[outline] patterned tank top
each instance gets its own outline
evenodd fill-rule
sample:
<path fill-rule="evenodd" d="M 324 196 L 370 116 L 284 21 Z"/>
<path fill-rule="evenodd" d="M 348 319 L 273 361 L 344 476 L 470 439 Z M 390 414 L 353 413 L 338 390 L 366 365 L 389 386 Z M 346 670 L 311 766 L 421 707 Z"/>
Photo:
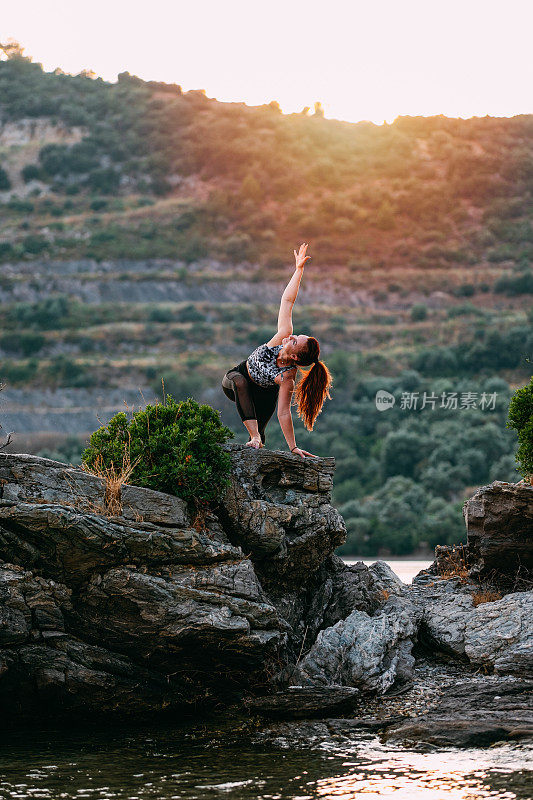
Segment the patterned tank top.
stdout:
<path fill-rule="evenodd" d="M 256 383 L 265 388 L 272 388 L 278 385 L 274 380 L 276 376 L 294 368 L 294 366 L 278 367 L 276 361 L 277 356 L 282 348 L 282 345 L 270 347 L 265 343 L 256 348 L 247 359 L 247 365 L 250 376 Z"/>

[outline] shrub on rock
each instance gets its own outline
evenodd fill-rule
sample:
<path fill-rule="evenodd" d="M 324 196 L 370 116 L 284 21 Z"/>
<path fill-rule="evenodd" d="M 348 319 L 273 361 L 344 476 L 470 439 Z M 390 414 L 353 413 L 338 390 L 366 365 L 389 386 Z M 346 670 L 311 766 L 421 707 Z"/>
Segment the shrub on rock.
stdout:
<path fill-rule="evenodd" d="M 157 490 L 178 496 L 196 506 L 218 499 L 227 484 L 230 470 L 230 455 L 219 446 L 234 436 L 233 432 L 221 424 L 219 412 L 190 398 L 179 403 L 167 394 L 164 403 L 156 403 L 134 413 L 130 418 L 123 412 L 116 414 L 107 425 L 100 428 L 91 435 L 89 446 L 83 453 L 83 463 L 89 470 L 97 468 L 120 471 L 125 463 L 132 465 L 128 483 Z"/>
<path fill-rule="evenodd" d="M 517 431 L 519 445 L 516 457 L 520 472 L 533 483 L 533 376 L 528 385 L 517 389 L 510 402 L 507 426 Z"/>

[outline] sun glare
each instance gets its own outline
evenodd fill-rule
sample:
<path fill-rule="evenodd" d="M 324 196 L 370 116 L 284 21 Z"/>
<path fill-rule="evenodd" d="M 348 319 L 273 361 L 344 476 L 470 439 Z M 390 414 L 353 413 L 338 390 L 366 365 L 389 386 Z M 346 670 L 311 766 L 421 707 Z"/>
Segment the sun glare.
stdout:
<path fill-rule="evenodd" d="M 509 0 L 504 5 L 493 0 L 404 0 L 383 0 L 378 4 L 352 0 L 330 0 L 326 7 L 315 0 L 273 1 L 267 7 L 244 0 L 197 0 L 196 4 L 153 0 L 148 9 L 141 0 L 94 1 L 81 15 L 77 4 L 66 5 L 62 0 L 49 0 L 45 11 L 37 0 L 28 0 L 22 7 L 12 3 L 2 12 L 2 38 L 13 37 L 22 43 L 28 54 L 50 71 L 58 66 L 72 74 L 90 68 L 107 80 L 116 80 L 117 74 L 126 70 L 143 78 L 178 83 L 185 89 L 204 89 L 208 96 L 224 101 L 257 105 L 277 100 L 285 113 L 298 112 L 320 100 L 327 117 L 351 121 L 392 122 L 398 115 L 505 116 L 533 112 L 530 88 L 533 76 L 529 37 L 533 21 L 533 4 L 518 0 Z"/>

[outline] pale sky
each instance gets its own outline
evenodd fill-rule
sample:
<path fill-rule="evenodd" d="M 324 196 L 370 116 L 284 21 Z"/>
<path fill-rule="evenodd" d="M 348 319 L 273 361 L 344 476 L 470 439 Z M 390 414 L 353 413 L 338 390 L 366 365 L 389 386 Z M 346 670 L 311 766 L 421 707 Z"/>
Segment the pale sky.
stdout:
<path fill-rule="evenodd" d="M 74 0 L 25 0 L 19 3 L 4 1 L 0 19 L 0 42 L 12 37 L 20 41 L 27 53 L 49 70 L 58 66 L 71 73 L 90 68 L 107 80 L 115 80 L 118 73 L 126 70 L 145 79 L 179 83 L 185 89 L 204 89 L 209 97 L 255 105 L 277 100 L 286 114 L 321 101 L 327 117 L 355 121 L 392 122 L 397 115 L 504 116 L 533 112 L 532 0 L 297 0 L 93 0 L 81 3 Z"/>

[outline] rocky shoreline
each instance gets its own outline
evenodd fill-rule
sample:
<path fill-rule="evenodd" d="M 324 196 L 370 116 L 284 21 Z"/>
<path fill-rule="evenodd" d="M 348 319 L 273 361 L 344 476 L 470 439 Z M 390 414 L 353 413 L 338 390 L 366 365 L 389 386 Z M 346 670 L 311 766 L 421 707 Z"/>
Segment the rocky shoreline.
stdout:
<path fill-rule="evenodd" d="M 256 720 L 250 729 L 257 741 L 308 745 L 320 735 L 348 736 L 370 729 L 393 741 L 467 745 L 530 737 L 533 733 L 533 593 L 528 582 L 533 570 L 533 486 L 496 482 L 480 489 L 464 506 L 468 545 L 460 550 L 438 547 L 436 562 L 406 587 L 384 562 L 346 565 L 333 553 L 345 537 L 344 521 L 330 503 L 335 459 L 301 459 L 290 454 L 229 444 L 232 463 L 231 486 L 201 525 L 179 498 L 132 486 L 123 486 L 120 511 L 109 515 L 103 480 L 62 463 L 27 455 L 0 454 L 0 708 L 6 724 L 24 724 L 35 718 L 81 722 L 97 715 L 120 719 L 224 713 Z"/>

